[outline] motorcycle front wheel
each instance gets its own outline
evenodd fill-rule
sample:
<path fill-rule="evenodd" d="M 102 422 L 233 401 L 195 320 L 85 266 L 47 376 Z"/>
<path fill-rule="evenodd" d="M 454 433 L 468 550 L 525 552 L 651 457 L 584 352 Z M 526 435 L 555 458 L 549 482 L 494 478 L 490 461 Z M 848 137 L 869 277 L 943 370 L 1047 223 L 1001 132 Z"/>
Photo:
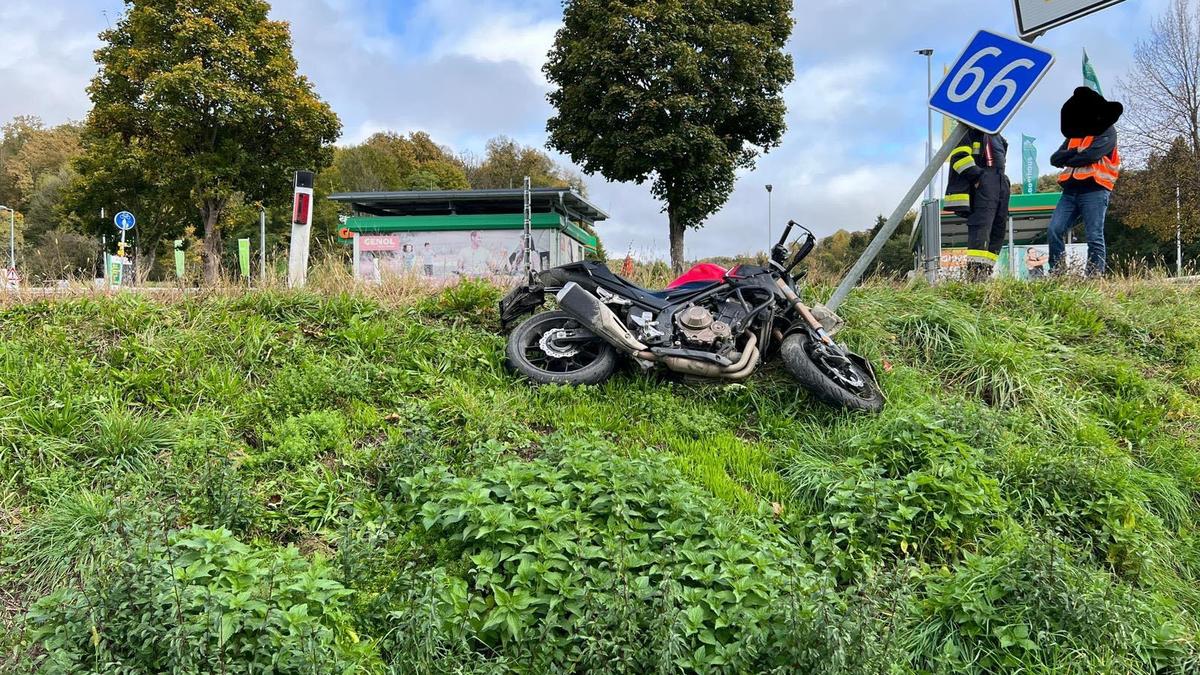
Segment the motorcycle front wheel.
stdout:
<path fill-rule="evenodd" d="M 506 354 L 509 367 L 532 381 L 542 384 L 584 385 L 601 383 L 611 376 L 617 366 L 617 356 L 613 347 L 599 338 L 583 341 L 558 341 L 559 331 L 579 330 L 583 328 L 572 316 L 560 311 L 551 311 L 534 315 L 514 329 L 508 340 Z"/>
<path fill-rule="evenodd" d="M 845 354 L 834 355 L 821 353 L 818 346 L 804 333 L 795 333 L 785 338 L 781 346 L 781 355 L 788 370 L 799 383 L 821 400 L 831 405 L 871 413 L 883 411 L 884 398 L 872 375 L 850 359 L 836 358 Z"/>

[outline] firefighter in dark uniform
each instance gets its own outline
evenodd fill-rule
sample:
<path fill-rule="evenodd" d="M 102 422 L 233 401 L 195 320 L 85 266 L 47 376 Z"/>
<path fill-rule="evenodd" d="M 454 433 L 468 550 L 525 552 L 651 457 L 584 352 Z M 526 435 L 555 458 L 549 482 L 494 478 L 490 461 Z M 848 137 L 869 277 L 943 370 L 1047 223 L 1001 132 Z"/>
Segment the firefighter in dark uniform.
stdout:
<path fill-rule="evenodd" d="M 1011 184 L 1005 172 L 1008 144 L 1003 136 L 969 128 L 963 144 L 953 150 L 949 160 L 951 168 L 945 201 L 946 208 L 966 217 L 968 229 L 968 242 L 966 278 L 970 281 L 983 281 L 991 278 L 1000 251 L 1006 240 Z"/>

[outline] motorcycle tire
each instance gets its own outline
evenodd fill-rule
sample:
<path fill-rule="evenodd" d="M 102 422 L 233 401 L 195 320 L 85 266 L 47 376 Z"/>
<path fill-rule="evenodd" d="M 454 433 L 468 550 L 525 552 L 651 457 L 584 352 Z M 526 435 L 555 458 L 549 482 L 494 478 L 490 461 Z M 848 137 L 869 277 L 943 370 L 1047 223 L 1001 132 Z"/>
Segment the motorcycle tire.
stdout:
<path fill-rule="evenodd" d="M 515 328 L 510 335 L 506 348 L 507 365 L 514 371 L 539 384 L 589 385 L 602 383 L 610 377 L 617 367 L 617 354 L 612 346 L 598 338 L 586 344 L 579 354 L 566 358 L 555 358 L 544 351 L 540 346 L 542 338 L 547 332 L 560 328 L 580 326 L 572 316 L 560 311 L 551 311 L 534 315 Z"/>
<path fill-rule="evenodd" d="M 863 392 L 855 392 L 844 388 L 832 379 L 809 355 L 809 337 L 802 333 L 796 333 L 785 338 L 781 346 L 781 355 L 787 369 L 800 384 L 818 398 L 828 404 L 838 407 L 870 413 L 880 413 L 884 405 L 884 396 L 869 373 L 860 373 L 865 376 L 866 386 Z"/>

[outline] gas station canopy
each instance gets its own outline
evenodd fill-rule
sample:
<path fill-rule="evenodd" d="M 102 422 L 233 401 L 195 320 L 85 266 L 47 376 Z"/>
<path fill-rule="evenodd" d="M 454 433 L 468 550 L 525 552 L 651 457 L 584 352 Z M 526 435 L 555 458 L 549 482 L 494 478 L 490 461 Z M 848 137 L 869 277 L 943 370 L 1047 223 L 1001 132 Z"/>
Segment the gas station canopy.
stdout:
<path fill-rule="evenodd" d="M 472 215 L 521 212 L 525 194 L 523 189 L 487 189 L 483 190 L 462 190 L 340 193 L 329 196 L 332 201 L 348 204 L 358 214 L 374 216 L 407 216 Z M 608 215 L 572 189 L 548 188 L 535 188 L 530 191 L 531 205 L 533 212 L 558 212 L 572 219 L 590 224 L 608 219 Z"/>
<path fill-rule="evenodd" d="M 1044 243 L 1049 222 L 1061 197 L 1061 192 L 1014 195 L 1010 200 L 1010 214 L 1013 226 L 1013 245 L 1028 245 Z M 967 227 L 965 218 L 943 208 L 942 213 L 942 248 L 966 247 L 967 243 Z"/>

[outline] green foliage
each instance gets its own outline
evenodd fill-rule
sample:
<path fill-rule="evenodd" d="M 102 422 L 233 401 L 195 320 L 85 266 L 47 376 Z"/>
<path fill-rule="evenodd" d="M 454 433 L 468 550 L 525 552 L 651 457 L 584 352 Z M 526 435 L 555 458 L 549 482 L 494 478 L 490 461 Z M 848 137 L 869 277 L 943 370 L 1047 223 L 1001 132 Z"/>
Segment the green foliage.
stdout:
<path fill-rule="evenodd" d="M 467 161 L 468 179 L 474 189 L 506 189 L 521 188 L 525 177 L 530 177 L 532 188 L 553 187 L 570 188 L 582 194 L 587 193 L 582 179 L 567 168 L 557 165 L 544 151 L 532 146 L 523 146 L 511 138 L 501 136 L 488 140 L 482 161 Z"/>
<path fill-rule="evenodd" d="M 1078 566 L 1060 545 L 1019 538 L 1002 543 L 997 551 L 987 554 L 970 554 L 954 572 L 944 571 L 929 582 L 926 599 L 919 604 L 920 623 L 906 639 L 906 646 L 920 669 L 935 672 L 990 673 L 1022 669 L 1038 672 L 1088 673 L 1101 672 L 1185 672 L 1187 662 L 1195 666 L 1194 653 L 1190 656 L 1188 629 L 1173 619 L 1171 608 L 1154 597 L 1145 597 L 1124 586 L 1115 585 L 1107 575 Z"/>
<path fill-rule="evenodd" d="M 886 219 L 880 214 L 870 230 L 851 232 L 840 230 L 821 240 L 805 263 L 807 269 L 821 278 L 838 279 L 848 271 L 866 249 L 870 242 L 886 223 Z M 893 237 L 884 245 L 869 276 L 877 275 L 886 278 L 902 278 L 913 269 L 913 254 L 909 244 L 910 236 L 916 221 L 916 212 L 911 212 L 905 216 Z"/>
<path fill-rule="evenodd" d="M 449 287 L 439 294 L 417 304 L 417 311 L 429 317 L 445 319 L 457 323 L 480 325 L 497 321 L 498 315 L 495 308 L 501 296 L 498 288 L 489 283 L 475 280 L 464 280 L 459 283 Z"/>
<path fill-rule="evenodd" d="M 870 436 L 853 440 L 842 450 L 849 456 L 838 463 L 820 467 L 811 462 L 797 465 L 791 478 L 800 496 L 817 512 L 802 523 L 817 564 L 833 570 L 844 581 L 850 581 L 881 558 L 912 557 L 932 563 L 950 562 L 977 548 L 982 539 L 1000 528 L 1004 505 L 995 479 L 986 474 L 980 453 L 966 444 L 963 438 L 920 415 L 900 420 Z"/>
<path fill-rule="evenodd" d="M 176 672 L 279 673 L 352 672 L 363 656 L 343 607 L 350 591 L 330 578 L 323 562 L 306 560 L 294 549 L 256 549 L 238 542 L 228 531 L 194 528 L 170 534 L 165 541 L 129 541 L 129 547 L 102 574 L 90 579 L 82 589 L 63 588 L 37 602 L 28 615 L 35 638 L 46 650 L 42 673 L 72 673 L 95 670 L 141 673 Z"/>
<path fill-rule="evenodd" d="M 775 648 L 784 639 L 789 595 L 811 591 L 815 581 L 772 528 L 733 518 L 659 460 L 620 457 L 615 448 L 576 443 L 558 463 L 512 461 L 484 471 L 476 478 L 459 477 L 443 469 L 429 469 L 400 484 L 419 514 L 421 529 L 451 546 L 439 557 L 447 572 L 437 575 L 436 606 L 443 640 L 479 643 L 498 656 L 528 653 L 559 668 L 620 662 L 634 673 L 660 668 L 754 670 L 787 663 L 795 656 Z"/>
<path fill-rule="evenodd" d="M 1200 202 L 1194 189 L 1187 188 L 1200 182 L 1200 147 L 1194 146 L 1195 140 L 1179 136 L 1164 149 L 1160 147 L 1147 158 L 1144 168 L 1126 173 L 1122 178 L 1118 192 L 1114 192 L 1114 209 L 1128 227 L 1161 242 L 1174 242 L 1179 227 L 1184 241 L 1191 243 L 1200 238 Z"/>
<path fill-rule="evenodd" d="M 632 370 L 596 387 L 527 387 L 505 372 L 493 286 L 466 282 L 427 296 L 269 291 L 236 295 L 83 297 L 0 305 L 0 671 L 161 672 L 262 672 L 278 653 L 301 672 L 462 672 L 1036 672 L 1191 673 L 1200 665 L 1200 316 L 1197 290 L 1149 281 L 1077 285 L 1056 282 L 901 288 L 871 283 L 845 304 L 846 341 L 876 363 L 890 403 L 881 417 L 850 415 L 819 405 L 774 367 L 735 386 L 691 386 Z M 301 605 L 309 613 L 298 633 L 256 625 L 221 639 L 221 616 L 270 621 Z M 213 539 L 209 577 L 191 579 L 180 564 L 195 531 Z M 245 593 L 272 608 L 266 616 L 232 608 Z M 315 612 L 326 581 L 340 583 L 328 614 Z M 149 537 L 132 520 L 158 512 Z M 295 589 L 277 603 L 280 569 Z M 323 583 L 296 586 L 310 572 Z"/>
<path fill-rule="evenodd" d="M 89 491 L 65 494 L 38 514 L 29 524 L 3 545 L 3 555 L 13 566 L 31 570 L 25 581 L 40 588 L 55 587 L 73 576 L 95 572 L 98 558 L 104 553 L 110 531 L 110 523 L 119 518 L 120 508 L 110 495 Z"/>
<path fill-rule="evenodd" d="M 415 132 L 406 136 L 393 133 L 376 133 L 360 145 L 336 150 L 330 180 L 337 191 L 449 190 L 469 188 L 467 177 L 448 149 L 438 145 L 425 132 Z"/>
<path fill-rule="evenodd" d="M 146 220 L 161 228 L 161 236 L 181 233 L 183 222 L 173 221 L 171 209 L 189 195 L 204 224 L 207 279 L 212 283 L 220 272 L 222 214 L 241 194 L 255 200 L 288 193 L 289 173 L 299 166 L 317 170 L 331 163 L 330 145 L 340 133 L 340 122 L 329 106 L 315 95 L 310 81 L 298 74 L 287 23 L 268 19 L 269 5 L 262 0 L 216 0 L 194 9 L 166 0 L 131 1 L 118 24 L 100 35 L 105 44 L 95 53 L 100 69 L 89 90 L 93 105 L 85 126 L 85 155 L 81 160 L 80 213 L 95 213 L 100 205 L 131 207 L 142 200 Z"/>
<path fill-rule="evenodd" d="M 318 411 L 288 418 L 276 427 L 267 437 L 267 449 L 253 458 L 251 465 L 272 467 L 276 469 L 300 466 L 312 461 L 326 453 L 333 453 L 347 448 L 345 417 L 336 412 Z"/>
<path fill-rule="evenodd" d="M 669 221 L 672 263 L 677 270 L 683 265 L 683 235 L 688 227 L 698 227 L 729 198 L 738 170 L 752 165 L 757 149 L 765 151 L 779 144 L 785 128 L 785 106 L 781 92 L 794 76 L 791 56 L 783 49 L 792 31 L 791 3 L 779 0 L 734 5 L 717 0 L 671 0 L 664 2 L 608 2 L 604 0 L 571 0 L 564 4 L 564 27 L 559 32 L 544 70 L 554 89 L 548 98 L 557 111 L 547 124 L 551 147 L 566 154 L 588 174 L 599 172 L 610 180 L 642 183 L 653 179 L 652 193 L 664 202 Z"/>

